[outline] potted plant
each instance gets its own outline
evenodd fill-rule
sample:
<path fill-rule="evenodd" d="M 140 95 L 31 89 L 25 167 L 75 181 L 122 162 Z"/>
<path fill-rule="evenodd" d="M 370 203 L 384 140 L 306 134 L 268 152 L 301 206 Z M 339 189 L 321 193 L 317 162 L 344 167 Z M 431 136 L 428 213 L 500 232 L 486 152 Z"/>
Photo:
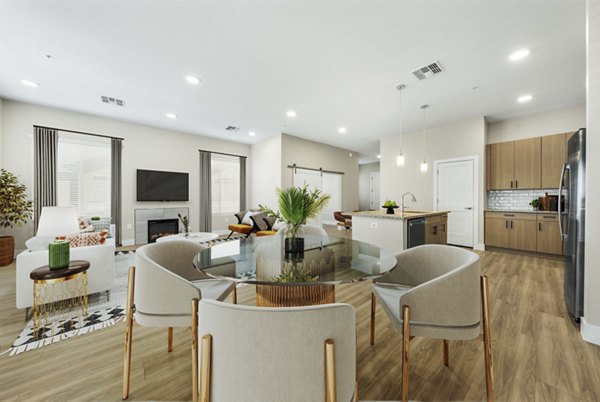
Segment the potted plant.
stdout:
<path fill-rule="evenodd" d="M 528 204 L 533 207 L 534 211 L 537 211 L 540 205 L 540 203 L 538 198 L 534 199 Z"/>
<path fill-rule="evenodd" d="M 25 186 L 20 184 L 16 176 L 4 169 L 0 169 L 0 228 L 12 228 L 15 226 L 19 227 L 30 219 L 32 215 L 32 201 L 27 199 Z M 12 262 L 14 254 L 14 236 L 0 236 L 0 266 L 6 266 Z"/>
<path fill-rule="evenodd" d="M 277 212 L 263 205 L 259 205 L 260 210 L 269 216 L 274 216 L 286 225 L 285 229 L 285 251 L 291 253 L 300 253 L 304 251 L 304 240 L 300 231 L 302 226 L 308 219 L 316 217 L 327 204 L 330 199 L 330 194 L 323 194 L 320 190 L 316 189 L 312 191 L 308 191 L 308 186 L 300 187 L 290 187 L 285 189 L 277 188 L 279 210 Z"/>
<path fill-rule="evenodd" d="M 186 237 L 188 235 L 190 231 L 190 224 L 189 217 L 186 215 L 182 216 L 182 215 L 178 213 L 178 217 L 181 222 L 183 227 L 183 231 Z"/>

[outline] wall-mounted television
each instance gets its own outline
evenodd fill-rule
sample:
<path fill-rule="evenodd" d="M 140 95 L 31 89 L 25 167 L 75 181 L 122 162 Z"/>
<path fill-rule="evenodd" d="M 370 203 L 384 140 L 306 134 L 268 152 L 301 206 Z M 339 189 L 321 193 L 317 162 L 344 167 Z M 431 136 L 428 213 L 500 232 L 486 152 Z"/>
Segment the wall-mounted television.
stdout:
<path fill-rule="evenodd" d="M 189 174 L 187 173 L 160 171 L 146 170 L 137 169 L 137 201 L 189 201 Z"/>

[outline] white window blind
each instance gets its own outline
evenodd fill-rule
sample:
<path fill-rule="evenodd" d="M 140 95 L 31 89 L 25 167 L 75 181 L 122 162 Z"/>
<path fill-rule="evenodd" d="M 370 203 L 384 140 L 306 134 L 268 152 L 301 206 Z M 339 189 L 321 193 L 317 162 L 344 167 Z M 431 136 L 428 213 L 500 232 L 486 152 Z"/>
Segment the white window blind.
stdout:
<path fill-rule="evenodd" d="M 85 135 L 59 132 L 58 137 L 57 164 L 57 205 L 78 207 L 79 216 L 92 217 L 90 216 L 111 217 L 111 156 L 110 139 Z"/>
<path fill-rule="evenodd" d="M 212 203 L 212 213 L 216 214 L 235 213 L 240 211 L 240 158 L 236 156 L 217 154 L 213 153 L 211 156 L 211 181 Z"/>

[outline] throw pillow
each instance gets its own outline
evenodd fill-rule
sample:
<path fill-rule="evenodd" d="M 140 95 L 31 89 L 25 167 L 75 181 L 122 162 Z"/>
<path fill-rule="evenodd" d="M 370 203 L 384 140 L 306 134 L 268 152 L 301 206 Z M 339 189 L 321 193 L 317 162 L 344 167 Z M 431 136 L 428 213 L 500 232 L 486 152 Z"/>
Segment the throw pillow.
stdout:
<path fill-rule="evenodd" d="M 276 220 L 272 227 L 272 230 L 277 231 L 278 231 L 284 227 L 285 225 L 285 223 L 280 221 L 281 220 Z"/>
<path fill-rule="evenodd" d="M 64 236 L 60 236 L 55 239 L 60 240 L 66 240 L 70 242 L 70 247 L 74 248 L 79 247 L 91 246 L 104 244 L 106 237 L 108 233 L 106 230 L 101 232 L 82 233 L 77 235 Z"/>
<path fill-rule="evenodd" d="M 268 225 L 266 221 L 265 223 L 264 217 L 265 219 L 264 213 L 257 213 L 259 214 L 252 215 L 251 218 L 255 226 L 259 231 L 263 231 L 268 229 Z"/>
<path fill-rule="evenodd" d="M 86 229 L 91 226 L 90 225 L 88 221 L 87 220 L 87 219 L 81 217 L 79 218 L 78 219 L 79 223 L 79 227 L 80 231 L 87 231 Z"/>
<path fill-rule="evenodd" d="M 262 213 L 259 211 L 248 211 L 244 216 L 241 223 L 244 224 L 251 226 L 253 226 L 253 222 L 251 218 L 253 216 Z"/>

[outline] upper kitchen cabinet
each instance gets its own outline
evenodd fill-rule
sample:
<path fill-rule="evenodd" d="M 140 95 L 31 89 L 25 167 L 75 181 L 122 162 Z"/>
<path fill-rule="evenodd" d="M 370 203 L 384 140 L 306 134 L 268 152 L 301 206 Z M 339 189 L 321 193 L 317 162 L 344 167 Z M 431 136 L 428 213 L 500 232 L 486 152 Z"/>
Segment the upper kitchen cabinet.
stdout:
<path fill-rule="evenodd" d="M 514 185 L 514 169 L 515 165 L 514 160 L 514 142 L 509 142 L 499 143 L 490 145 L 490 161 L 489 166 L 490 170 L 489 175 L 490 182 L 489 189 L 511 189 Z"/>
<path fill-rule="evenodd" d="M 562 167 L 566 160 L 566 146 L 569 136 L 573 133 L 565 133 L 542 137 L 541 141 L 542 151 L 542 157 L 541 161 L 542 165 L 541 174 L 541 184 L 542 188 L 556 188 L 559 186 L 561 171 Z"/>
<path fill-rule="evenodd" d="M 519 189 L 534 189 L 541 188 L 541 138 L 537 137 L 524 140 L 514 141 L 514 188 Z"/>

